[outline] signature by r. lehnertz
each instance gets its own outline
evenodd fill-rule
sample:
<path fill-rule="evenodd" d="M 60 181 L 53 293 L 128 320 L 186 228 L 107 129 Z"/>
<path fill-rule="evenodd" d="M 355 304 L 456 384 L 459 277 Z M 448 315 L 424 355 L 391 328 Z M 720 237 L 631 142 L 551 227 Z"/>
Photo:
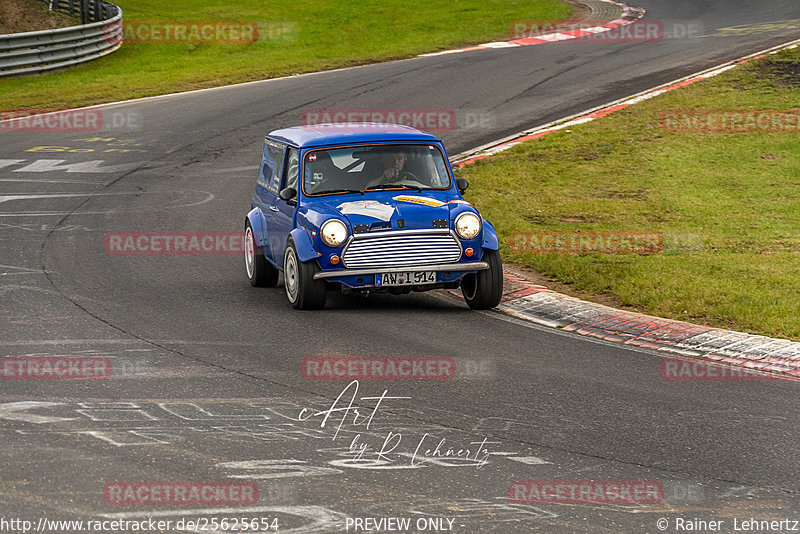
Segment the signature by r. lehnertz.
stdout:
<path fill-rule="evenodd" d="M 382 465 L 394 464 L 402 460 L 408 460 L 412 468 L 421 467 L 442 461 L 459 459 L 479 469 L 486 464 L 491 453 L 487 445 L 500 443 L 490 442 L 486 436 L 480 441 L 470 441 L 467 447 L 449 446 L 445 437 L 437 441 L 428 432 L 420 437 L 413 449 L 400 448 L 404 438 L 403 433 L 389 431 L 379 446 L 371 445 L 358 432 L 353 438 L 348 448 L 355 461 L 376 462 Z M 358 397 L 359 385 L 358 380 L 352 380 L 327 409 L 318 411 L 303 408 L 298 416 L 298 421 L 304 422 L 315 418 L 321 418 L 320 429 L 338 423 L 332 437 L 333 442 L 337 439 L 343 429 L 350 431 L 360 429 L 369 430 L 384 402 L 410 400 L 412 397 L 402 397 L 388 396 L 388 390 L 384 390 L 380 396 Z M 357 399 L 361 401 L 375 401 L 374 406 L 366 409 L 355 405 Z"/>

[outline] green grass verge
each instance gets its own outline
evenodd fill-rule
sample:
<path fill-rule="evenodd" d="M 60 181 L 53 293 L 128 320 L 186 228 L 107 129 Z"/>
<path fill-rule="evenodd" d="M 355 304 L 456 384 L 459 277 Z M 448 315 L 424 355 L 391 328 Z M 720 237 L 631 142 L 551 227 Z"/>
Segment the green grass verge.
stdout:
<path fill-rule="evenodd" d="M 61 108 L 209 87 L 368 63 L 508 37 L 510 23 L 515 20 L 532 19 L 551 22 L 571 16 L 571 8 L 559 0 L 450 0 L 446 2 L 411 0 L 391 4 L 381 0 L 311 0 L 304 2 L 249 0 L 233 2 L 225 0 L 118 0 L 126 21 L 232 21 L 255 22 L 262 28 L 260 40 L 250 44 L 126 44 L 112 55 L 82 66 L 41 77 L 0 80 L 0 100 L 5 110 L 32 107 Z"/>
<path fill-rule="evenodd" d="M 504 259 L 535 270 L 569 290 L 656 315 L 800 341 L 800 133 L 689 133 L 664 130 L 660 119 L 664 110 L 791 110 L 800 115 L 800 53 L 794 50 L 747 64 L 722 75 L 655 98 L 590 123 L 559 131 L 463 168 L 457 173 L 471 181 L 467 196 L 499 230 Z M 668 242 L 688 243 L 690 247 L 667 247 L 660 254 L 512 254 L 509 243 L 512 232 L 540 230 L 642 230 L 663 232 Z"/>

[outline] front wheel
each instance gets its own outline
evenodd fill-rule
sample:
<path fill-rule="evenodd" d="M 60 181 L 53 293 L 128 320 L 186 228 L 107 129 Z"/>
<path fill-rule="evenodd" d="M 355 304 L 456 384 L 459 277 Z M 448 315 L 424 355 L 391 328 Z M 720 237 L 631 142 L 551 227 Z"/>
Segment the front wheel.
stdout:
<path fill-rule="evenodd" d="M 266 258 L 262 250 L 257 247 L 251 225 L 248 220 L 246 224 L 244 239 L 245 261 L 246 273 L 251 285 L 258 287 L 276 287 L 279 277 L 279 272 Z"/>
<path fill-rule="evenodd" d="M 461 284 L 462 293 L 466 302 L 471 309 L 482 310 L 493 308 L 500 303 L 503 292 L 503 278 L 502 265 L 499 252 L 492 250 L 484 250 L 483 260 L 489 264 L 489 268 L 473 274 L 469 274 L 464 277 Z"/>
<path fill-rule="evenodd" d="M 316 280 L 312 277 L 319 270 L 313 260 L 303 263 L 299 261 L 293 240 L 290 238 L 287 244 L 284 259 L 284 273 L 285 287 L 288 300 L 296 309 L 310 310 L 323 308 L 326 300 L 326 285 L 324 280 Z"/>

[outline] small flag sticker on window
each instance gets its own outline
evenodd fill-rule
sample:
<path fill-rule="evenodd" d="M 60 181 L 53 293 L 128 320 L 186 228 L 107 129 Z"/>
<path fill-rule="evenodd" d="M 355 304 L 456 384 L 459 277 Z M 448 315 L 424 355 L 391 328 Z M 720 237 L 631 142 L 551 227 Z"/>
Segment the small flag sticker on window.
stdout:
<path fill-rule="evenodd" d="M 313 153 L 309 155 L 309 161 L 316 161 L 317 157 L 315 153 Z"/>

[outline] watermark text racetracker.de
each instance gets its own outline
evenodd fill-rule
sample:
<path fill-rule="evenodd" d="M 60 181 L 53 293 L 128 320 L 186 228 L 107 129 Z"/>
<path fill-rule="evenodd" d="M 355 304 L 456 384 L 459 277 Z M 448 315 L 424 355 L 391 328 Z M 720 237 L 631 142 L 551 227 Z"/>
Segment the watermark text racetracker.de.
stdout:
<path fill-rule="evenodd" d="M 32 532 L 83 532 L 95 534 L 113 534 L 123 532 L 133 532 L 139 534 L 174 532 L 228 531 L 233 532 L 279 532 L 279 519 L 274 517 L 196 517 L 171 519 L 167 520 L 150 518 L 132 519 L 82 519 L 74 520 L 50 519 L 42 516 L 35 521 L 26 519 L 0 517 L 0 532 L 20 533 L 25 534 Z"/>
<path fill-rule="evenodd" d="M 378 125 L 385 124 L 397 124 L 431 132 L 442 131 L 452 131 L 458 129 L 486 129 L 495 126 L 496 120 L 494 113 L 477 110 L 444 108 L 308 108 L 301 112 L 300 122 L 302 126 L 333 125 L 344 127 L 354 124 L 365 126 L 373 123 Z"/>
<path fill-rule="evenodd" d="M 115 110 L 104 110 L 97 108 L 86 108 L 70 110 L 64 110 L 37 108 L 0 110 L 0 134 L 20 132 L 84 132 L 136 131 L 142 129 L 142 116 L 139 112 Z"/>
<path fill-rule="evenodd" d="M 650 480 L 524 480 L 512 482 L 509 487 L 509 498 L 512 502 L 528 504 L 595 504 L 618 505 L 637 505 L 658 504 L 664 502 L 664 487 L 661 482 Z"/>
<path fill-rule="evenodd" d="M 308 380 L 451 380 L 456 373 L 456 363 L 453 358 L 445 357 L 305 357 L 301 362 L 301 376 Z"/>
<path fill-rule="evenodd" d="M 731 381 L 755 381 L 776 380 L 790 378 L 795 379 L 800 378 L 800 362 L 786 361 L 775 363 L 760 361 L 725 362 L 701 359 L 679 358 L 665 358 L 660 361 L 659 368 L 659 374 L 664 381 L 710 381 L 714 382 Z"/>
<path fill-rule="evenodd" d="M 530 39 L 548 41 L 557 41 L 569 38 L 577 42 L 592 43 L 614 42 L 621 43 L 659 42 L 668 39 L 693 39 L 701 37 L 703 33 L 703 23 L 697 20 L 671 21 L 666 23 L 659 20 L 647 19 L 629 24 L 610 23 L 606 21 L 585 19 L 587 20 L 568 20 L 557 23 L 550 23 L 534 20 L 520 20 L 512 21 L 509 26 L 509 36 L 512 41 Z"/>
<path fill-rule="evenodd" d="M 244 250 L 244 235 L 240 232 L 163 232 L 150 231 L 146 232 L 109 232 L 104 235 L 104 247 L 107 254 L 114 255 L 229 255 L 242 254 Z"/>
<path fill-rule="evenodd" d="M 6 356 L 0 358 L 0 380 L 6 381 L 17 380 L 104 380 L 110 378 L 112 371 L 112 365 L 110 359 L 106 357 L 68 356 Z"/>
<path fill-rule="evenodd" d="M 123 42 L 127 45 L 136 44 L 181 44 L 198 45 L 202 44 L 225 45 L 248 45 L 259 42 L 272 42 L 291 43 L 297 40 L 299 26 L 296 22 L 288 21 L 215 20 L 164 21 L 148 20 L 131 20 L 125 19 L 124 22 L 117 20 L 107 22 L 104 26 L 104 36 L 108 42 L 115 45 Z M 122 30 L 118 27 L 122 24 Z"/>
<path fill-rule="evenodd" d="M 643 255 L 665 253 L 681 253 L 702 252 L 704 244 L 702 235 L 686 232 L 671 231 L 667 232 L 640 230 L 538 230 L 534 231 L 513 231 L 508 240 L 511 253 L 528 254 L 636 254 Z"/>
<path fill-rule="evenodd" d="M 430 131 L 454 130 L 456 126 L 456 115 L 452 109 L 432 109 L 398 108 L 394 109 L 384 108 L 315 108 L 303 110 L 301 114 L 301 126 L 312 126 L 320 124 L 332 124 L 343 125 L 367 123 L 388 124 L 398 124 Z"/>
<path fill-rule="evenodd" d="M 782 110 L 738 110 L 674 109 L 661 111 L 660 122 L 661 128 L 669 132 L 680 133 L 792 133 L 797 134 L 800 130 L 800 109 Z"/>
<path fill-rule="evenodd" d="M 217 505 L 234 506 L 251 505 L 257 503 L 259 494 L 257 484 L 253 482 L 110 482 L 104 486 L 104 497 L 106 502 L 111 505 L 134 505 L 138 506 L 155 505 L 179 505 L 189 506 L 208 505 L 212 504 Z"/>
<path fill-rule="evenodd" d="M 659 232 L 635 231 L 553 231 L 541 230 L 543 231 L 513 232 L 510 238 L 510 247 L 512 252 L 519 253 L 594 254 L 598 253 L 613 254 L 654 254 L 664 251 L 664 235 Z"/>
<path fill-rule="evenodd" d="M 301 361 L 301 376 L 307 380 L 471 380 L 491 379 L 497 376 L 496 362 L 490 359 L 479 357 L 405 357 L 341 356 L 334 357 L 320 356 L 308 356 Z"/>

